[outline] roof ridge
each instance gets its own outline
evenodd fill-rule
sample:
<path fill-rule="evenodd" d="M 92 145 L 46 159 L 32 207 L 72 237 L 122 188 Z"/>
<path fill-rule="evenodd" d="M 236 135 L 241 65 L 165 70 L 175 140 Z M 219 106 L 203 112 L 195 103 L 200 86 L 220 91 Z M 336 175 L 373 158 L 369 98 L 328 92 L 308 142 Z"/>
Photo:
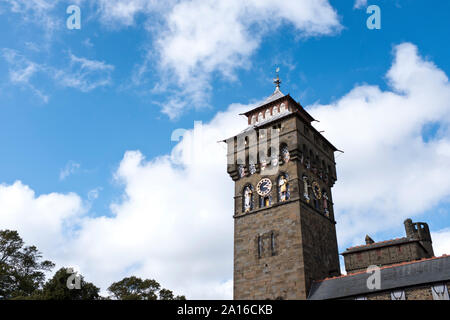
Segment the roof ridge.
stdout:
<path fill-rule="evenodd" d="M 407 261 L 391 265 L 384 266 L 380 267 L 380 270 L 382 270 L 399 266 L 404 265 L 418 263 L 431 260 L 435 260 L 447 257 L 450 257 L 450 255 L 446 254 L 440 255 L 442 256 L 436 257 L 434 256 L 430 258 L 423 258 L 419 260 Z M 324 279 L 318 280 L 314 280 L 314 282 L 321 282 L 325 281 L 330 280 L 347 277 L 365 273 L 368 273 L 365 271 L 360 271 L 354 273 L 337 276 L 333 277 L 329 277 Z"/>
<path fill-rule="evenodd" d="M 360 245 L 353 246 L 346 249 L 347 250 L 355 249 L 356 248 L 367 247 L 378 244 L 390 242 L 399 240 L 408 239 L 408 237 L 399 237 L 401 238 L 396 238 L 388 240 L 378 241 L 373 243 Z"/>

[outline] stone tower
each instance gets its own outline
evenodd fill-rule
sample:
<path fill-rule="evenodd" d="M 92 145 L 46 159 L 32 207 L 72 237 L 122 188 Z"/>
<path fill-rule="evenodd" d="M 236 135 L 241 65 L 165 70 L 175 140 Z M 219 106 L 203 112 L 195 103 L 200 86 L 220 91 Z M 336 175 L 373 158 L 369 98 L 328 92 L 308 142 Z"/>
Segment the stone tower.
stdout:
<path fill-rule="evenodd" d="M 289 95 L 284 95 L 280 90 L 280 81 L 277 75 L 275 92 L 262 103 L 244 114 L 248 119 L 248 127 L 241 133 L 228 139 L 227 171 L 235 183 L 234 210 L 234 299 L 306 299 L 313 280 L 317 280 L 332 276 L 340 275 L 340 268 L 331 189 L 336 180 L 336 173 L 334 153 L 337 149 L 320 134 L 311 124 L 314 119 Z"/>

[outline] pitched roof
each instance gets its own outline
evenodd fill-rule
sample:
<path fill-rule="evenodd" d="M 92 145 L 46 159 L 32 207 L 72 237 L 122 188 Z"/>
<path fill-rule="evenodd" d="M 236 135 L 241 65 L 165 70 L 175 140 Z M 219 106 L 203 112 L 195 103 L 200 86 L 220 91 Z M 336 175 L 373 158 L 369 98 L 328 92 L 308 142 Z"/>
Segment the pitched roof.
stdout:
<path fill-rule="evenodd" d="M 242 113 L 242 115 L 246 115 L 247 116 L 252 113 L 261 108 L 273 102 L 285 97 L 290 97 L 290 95 L 288 94 L 286 95 L 281 92 L 278 87 L 277 87 L 273 93 L 273 94 L 266 98 L 265 100 L 258 104 L 250 110 L 246 112 Z"/>
<path fill-rule="evenodd" d="M 313 282 L 308 298 L 310 300 L 336 299 L 354 296 L 359 296 L 377 292 L 389 290 L 423 284 L 428 284 L 446 281 L 450 280 L 450 255 L 443 255 L 443 256 L 386 266 L 380 268 L 381 284 L 380 289 L 369 289 L 367 286 L 367 280 L 372 274 L 365 271 L 322 280 Z"/>
<path fill-rule="evenodd" d="M 265 105 L 269 103 L 279 99 L 285 96 L 280 90 L 277 86 L 273 94 L 265 99 L 259 106 Z"/>
<path fill-rule="evenodd" d="M 395 245 L 412 242 L 416 242 L 420 240 L 406 237 L 402 237 L 404 238 L 398 238 L 384 241 L 376 242 L 368 244 L 355 246 L 348 248 L 341 254 L 344 255 L 350 253 L 351 253 L 379 248 L 388 246 Z"/>

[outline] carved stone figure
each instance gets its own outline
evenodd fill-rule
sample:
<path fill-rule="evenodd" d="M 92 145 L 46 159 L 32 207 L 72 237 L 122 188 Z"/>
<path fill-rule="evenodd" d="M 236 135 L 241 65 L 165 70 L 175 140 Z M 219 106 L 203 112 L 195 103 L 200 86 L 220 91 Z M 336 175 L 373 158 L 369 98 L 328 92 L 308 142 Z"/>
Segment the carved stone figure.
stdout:
<path fill-rule="evenodd" d="M 278 157 L 274 155 L 273 157 L 272 155 L 271 161 L 271 165 L 274 167 L 278 166 Z"/>
<path fill-rule="evenodd" d="M 264 159 L 263 158 L 260 162 L 260 170 L 263 171 L 264 171 L 267 166 L 267 161 Z"/>
<path fill-rule="evenodd" d="M 283 146 L 283 148 L 281 150 L 282 158 L 284 163 L 288 163 L 290 159 L 290 154 L 288 150 L 287 146 Z"/>
<path fill-rule="evenodd" d="M 329 199 L 327 194 L 325 190 L 322 195 L 323 199 L 323 204 L 324 212 L 325 216 L 329 217 L 328 202 Z"/>
<path fill-rule="evenodd" d="M 251 186 L 246 186 L 244 189 L 244 211 L 245 213 L 248 212 L 252 209 L 252 196 L 253 192 L 250 187 Z"/>
<path fill-rule="evenodd" d="M 288 195 L 288 191 L 287 180 L 285 176 L 283 175 L 281 176 L 280 177 L 278 182 L 279 188 L 279 197 L 280 201 L 284 201 L 288 200 L 289 196 Z"/>
<path fill-rule="evenodd" d="M 245 176 L 245 169 L 244 165 L 239 165 L 238 172 L 239 170 L 239 177 L 241 178 Z"/>
<path fill-rule="evenodd" d="M 305 176 L 303 176 L 304 190 L 304 194 L 303 194 L 305 199 L 307 202 L 308 203 L 310 202 L 310 198 L 308 192 L 308 178 Z"/>
<path fill-rule="evenodd" d="M 253 175 L 256 171 L 256 167 L 254 163 L 250 163 L 249 166 L 249 171 L 250 175 Z"/>

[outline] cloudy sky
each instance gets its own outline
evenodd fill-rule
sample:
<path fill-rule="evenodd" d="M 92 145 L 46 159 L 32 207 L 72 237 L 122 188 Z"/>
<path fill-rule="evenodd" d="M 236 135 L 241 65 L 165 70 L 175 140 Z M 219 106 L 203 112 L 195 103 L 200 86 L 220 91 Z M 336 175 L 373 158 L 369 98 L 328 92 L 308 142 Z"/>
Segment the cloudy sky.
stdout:
<path fill-rule="evenodd" d="M 408 217 L 430 223 L 436 255 L 450 252 L 450 54 L 448 14 L 450 3 L 436 0 L 431 7 L 425 0 L 368 1 L 314 0 L 279 1 L 259 0 L 178 1 L 134 0 L 0 0 L 0 229 L 17 229 L 27 243 L 37 245 L 46 257 L 61 266 L 77 266 L 86 278 L 104 290 L 113 282 L 130 275 L 157 279 L 162 285 L 190 298 L 232 298 L 233 183 L 226 173 L 225 145 L 216 142 L 245 129 L 246 121 L 240 114 L 272 93 L 274 70 L 279 66 L 283 92 L 300 101 L 319 122 L 314 125 L 344 153 L 336 153 L 338 181 L 333 189 L 340 251 L 363 242 L 366 232 L 377 241 L 404 235 L 402 221 Z M 373 3 L 381 8 L 381 30 L 368 30 L 366 7 Z M 67 29 L 67 6 L 78 5 L 81 10 L 81 29 Z"/>

